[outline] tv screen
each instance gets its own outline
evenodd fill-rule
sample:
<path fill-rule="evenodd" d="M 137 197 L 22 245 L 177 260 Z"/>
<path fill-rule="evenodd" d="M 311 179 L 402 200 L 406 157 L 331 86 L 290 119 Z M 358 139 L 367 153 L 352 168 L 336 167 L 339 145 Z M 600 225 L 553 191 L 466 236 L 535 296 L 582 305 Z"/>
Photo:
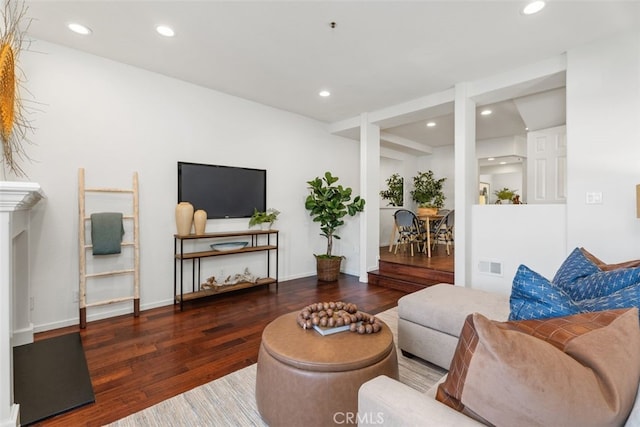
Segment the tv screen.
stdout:
<path fill-rule="evenodd" d="M 266 170 L 182 162 L 178 162 L 178 202 L 186 201 L 191 203 L 195 210 L 201 209 L 206 211 L 208 219 L 221 218 L 236 218 L 251 217 L 255 209 L 266 211 Z"/>

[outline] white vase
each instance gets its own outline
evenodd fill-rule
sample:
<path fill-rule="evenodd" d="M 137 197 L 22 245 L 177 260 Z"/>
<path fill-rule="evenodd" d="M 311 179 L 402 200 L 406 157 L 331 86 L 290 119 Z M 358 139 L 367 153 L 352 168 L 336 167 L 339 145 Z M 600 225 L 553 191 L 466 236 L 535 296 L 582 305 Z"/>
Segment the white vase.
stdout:
<path fill-rule="evenodd" d="M 273 224 L 269 222 L 265 222 L 260 224 L 262 230 L 270 230 L 272 225 Z"/>
<path fill-rule="evenodd" d="M 193 221 L 194 209 L 190 202 L 180 202 L 176 207 L 175 211 L 177 232 L 178 235 L 183 236 L 190 235 Z"/>
<path fill-rule="evenodd" d="M 207 214 L 206 211 L 202 210 L 197 210 L 194 214 L 194 222 L 195 234 L 198 235 L 203 235 L 205 232 L 207 218 Z"/>

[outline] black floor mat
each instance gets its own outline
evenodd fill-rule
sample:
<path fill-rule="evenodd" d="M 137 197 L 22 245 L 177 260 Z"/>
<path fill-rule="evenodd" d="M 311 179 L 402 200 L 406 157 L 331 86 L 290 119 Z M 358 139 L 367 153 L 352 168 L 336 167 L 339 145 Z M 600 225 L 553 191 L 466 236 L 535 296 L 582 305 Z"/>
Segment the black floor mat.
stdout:
<path fill-rule="evenodd" d="M 14 379 L 14 401 L 20 405 L 20 419 L 22 425 L 27 425 L 38 421 L 70 410 L 86 404 L 96 402 L 79 332 L 35 342 L 31 344 L 14 347 L 13 351 Z"/>

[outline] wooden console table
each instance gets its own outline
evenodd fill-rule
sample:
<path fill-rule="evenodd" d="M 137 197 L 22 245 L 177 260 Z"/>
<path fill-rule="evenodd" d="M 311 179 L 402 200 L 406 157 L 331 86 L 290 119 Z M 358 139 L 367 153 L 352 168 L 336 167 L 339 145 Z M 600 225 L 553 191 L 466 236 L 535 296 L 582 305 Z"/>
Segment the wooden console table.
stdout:
<path fill-rule="evenodd" d="M 275 283 L 278 289 L 278 254 L 279 230 L 244 230 L 238 231 L 207 233 L 200 235 L 174 235 L 174 304 L 179 303 L 182 311 L 184 301 L 227 292 L 258 286 L 268 285 Z M 266 252 L 267 262 L 267 277 L 259 279 L 256 283 L 242 282 L 232 285 L 219 286 L 214 289 L 200 289 L 200 263 L 202 258 L 219 257 L 234 254 L 253 253 L 255 252 Z M 217 241 L 222 242 L 226 239 L 235 237 L 250 237 L 250 241 L 246 247 L 238 249 L 219 251 L 221 250 L 212 250 L 189 252 L 184 252 L 184 241 L 208 239 L 213 243 Z M 184 262 L 190 260 L 192 263 L 192 283 L 191 292 L 184 293 L 184 277 L 183 273 Z M 271 277 L 271 252 L 275 252 L 275 277 Z M 196 291 L 196 269 L 198 288 Z M 179 290 L 178 287 L 178 273 L 179 275 Z M 272 236 L 276 238 L 272 243 Z"/>

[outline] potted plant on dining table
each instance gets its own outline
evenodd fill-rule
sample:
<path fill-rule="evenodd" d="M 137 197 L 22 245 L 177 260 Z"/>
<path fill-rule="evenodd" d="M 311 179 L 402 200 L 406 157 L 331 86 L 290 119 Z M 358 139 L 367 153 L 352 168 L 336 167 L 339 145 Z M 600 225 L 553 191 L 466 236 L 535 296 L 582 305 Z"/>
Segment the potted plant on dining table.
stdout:
<path fill-rule="evenodd" d="M 437 214 L 438 210 L 444 206 L 445 197 L 443 191 L 443 187 L 446 177 L 435 179 L 433 171 L 430 170 L 426 172 L 419 172 L 413 179 L 414 189 L 410 191 L 413 201 L 418 204 L 418 216 L 427 216 Z"/>

